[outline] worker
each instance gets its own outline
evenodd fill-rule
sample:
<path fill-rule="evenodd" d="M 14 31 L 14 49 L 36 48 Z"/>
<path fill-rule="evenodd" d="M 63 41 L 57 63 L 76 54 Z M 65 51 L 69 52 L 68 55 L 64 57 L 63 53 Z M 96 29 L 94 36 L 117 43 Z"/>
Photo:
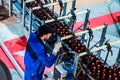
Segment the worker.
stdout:
<path fill-rule="evenodd" d="M 40 26 L 37 32 L 33 32 L 31 33 L 27 43 L 27 47 L 26 48 L 24 60 L 25 68 L 25 75 L 24 80 L 42 80 L 42 76 L 46 65 L 47 68 L 48 66 L 48 68 L 52 66 L 55 61 L 57 57 L 57 53 L 61 47 L 61 43 L 59 41 L 57 44 L 56 43 L 52 53 L 50 54 L 47 53 L 46 50 L 44 43 L 45 40 L 49 39 L 49 38 L 52 34 L 53 30 L 52 29 L 49 25 L 45 24 L 45 25 Z"/>

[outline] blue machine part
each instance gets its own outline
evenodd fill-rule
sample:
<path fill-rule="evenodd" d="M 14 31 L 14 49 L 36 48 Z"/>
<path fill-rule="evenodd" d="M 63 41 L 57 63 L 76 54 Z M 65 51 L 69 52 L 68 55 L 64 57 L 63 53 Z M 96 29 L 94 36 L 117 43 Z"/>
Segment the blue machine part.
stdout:
<path fill-rule="evenodd" d="M 73 74 L 74 70 L 74 65 L 70 62 L 66 62 L 63 64 L 63 68 L 67 71 L 67 74 Z"/>
<path fill-rule="evenodd" d="M 60 64 L 55 66 L 54 71 L 54 79 L 57 80 L 74 80 L 73 73 L 74 75 L 74 68 L 75 68 L 74 64 L 73 64 L 70 62 L 65 62 L 64 64 L 64 62 Z"/>

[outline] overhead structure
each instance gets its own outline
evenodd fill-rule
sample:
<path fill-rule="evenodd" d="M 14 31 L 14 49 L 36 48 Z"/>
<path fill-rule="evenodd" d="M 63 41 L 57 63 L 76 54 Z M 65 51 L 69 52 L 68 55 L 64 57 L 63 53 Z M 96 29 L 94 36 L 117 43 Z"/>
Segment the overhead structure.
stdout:
<path fill-rule="evenodd" d="M 36 0 L 26 0 L 28 1 L 23 1 L 23 23 L 22 23 L 24 27 L 25 25 L 25 18 L 26 12 L 25 14 L 26 7 L 26 3 L 28 3 Z M 57 5 L 59 5 L 59 2 L 54 2 L 56 3 L 52 3 L 43 5 L 44 9 L 46 7 Z M 32 15 L 30 14 L 32 14 L 32 11 L 38 9 L 42 8 L 39 6 L 35 7 L 34 7 L 30 9 L 30 13 L 29 14 L 31 15 L 30 17 L 29 16 L 30 20 Z M 64 1 L 62 2 L 64 3 L 69 2 L 73 0 L 66 0 Z M 31 20 L 30 21 L 31 22 Z M 30 24 L 31 24 L 31 23 L 30 23 Z"/>
<path fill-rule="evenodd" d="M 59 17 L 56 19 L 59 20 L 65 19 L 73 16 L 71 15 L 73 14 L 70 14 L 65 16 Z M 88 12 L 86 9 L 85 11 L 77 12 L 76 15 L 84 14 Z M 56 21 L 55 19 L 49 19 L 51 20 L 46 20 L 45 23 L 48 23 Z"/>
<path fill-rule="evenodd" d="M 77 36 L 84 34 L 89 32 L 89 30 L 84 30 L 86 31 L 80 31 L 82 32 L 75 33 L 75 36 Z M 61 40 L 70 39 L 68 38 L 75 37 L 72 35 L 66 35 L 68 36 L 61 37 Z M 104 25 L 97 27 L 92 29 L 92 31 L 101 29 L 105 27 Z"/>
<path fill-rule="evenodd" d="M 107 45 L 102 46 L 97 48 L 93 48 L 91 51 L 90 49 L 90 53 L 96 52 L 102 49 L 104 49 L 108 47 Z M 109 43 L 111 45 L 109 46 L 114 46 L 115 45 L 120 44 L 120 40 L 117 41 Z M 79 53 L 79 57 L 89 54 L 88 52 L 82 52 L 84 53 Z"/>

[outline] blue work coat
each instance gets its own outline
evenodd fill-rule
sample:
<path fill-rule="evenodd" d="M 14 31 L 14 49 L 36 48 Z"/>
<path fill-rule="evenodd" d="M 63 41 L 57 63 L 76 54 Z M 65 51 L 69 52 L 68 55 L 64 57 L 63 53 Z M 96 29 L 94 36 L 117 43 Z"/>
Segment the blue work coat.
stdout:
<path fill-rule="evenodd" d="M 36 33 L 31 33 L 29 38 L 28 41 L 29 46 L 31 46 L 32 50 L 36 53 L 37 57 L 37 59 L 33 59 L 30 55 L 30 53 L 31 51 L 26 49 L 24 58 L 25 70 L 25 80 L 42 80 L 42 75 L 44 71 L 46 65 L 46 67 L 51 67 L 56 59 L 56 56 L 53 54 L 52 53 L 48 55 L 46 52 L 46 50 L 44 46 L 42 41 L 37 37 Z"/>

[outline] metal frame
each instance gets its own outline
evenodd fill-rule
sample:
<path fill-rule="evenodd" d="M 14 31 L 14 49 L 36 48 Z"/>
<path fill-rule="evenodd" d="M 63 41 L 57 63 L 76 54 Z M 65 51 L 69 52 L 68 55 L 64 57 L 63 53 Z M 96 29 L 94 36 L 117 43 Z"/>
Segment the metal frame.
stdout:
<path fill-rule="evenodd" d="M 74 18 L 72 17 L 71 16 L 69 24 L 70 26 L 71 32 L 73 30 L 73 26 L 76 21 L 72 19 Z M 72 3 L 71 11 L 69 12 L 74 13 L 75 8 L 76 0 L 73 0 Z M 75 16 L 76 16 L 76 15 L 75 14 Z"/>
<path fill-rule="evenodd" d="M 90 53 L 96 52 L 102 49 L 107 48 L 107 45 L 106 45 L 96 48 L 90 50 Z M 111 46 L 118 44 L 120 44 L 120 40 L 117 41 L 113 42 L 110 43 Z M 82 52 L 84 53 L 79 53 L 79 57 L 89 54 L 86 52 Z"/>
<path fill-rule="evenodd" d="M 72 3 L 72 10 L 75 9 L 76 1 L 77 0 L 73 0 Z"/>
<path fill-rule="evenodd" d="M 118 54 L 116 61 L 116 63 L 120 65 L 120 48 Z"/>
<path fill-rule="evenodd" d="M 32 29 L 32 11 L 38 9 L 42 8 L 39 6 L 32 8 L 29 10 L 29 16 L 30 14 L 29 18 L 30 22 L 29 24 L 30 30 L 31 33 Z M 35 0 L 25 1 L 27 0 L 23 1 L 23 17 L 22 15 L 23 19 L 22 17 L 23 21 L 22 23 L 24 28 L 25 25 L 25 15 L 26 15 L 25 11 L 26 7 L 26 3 L 28 3 L 33 1 Z M 56 2 L 54 3 L 43 5 L 44 8 L 47 7 L 55 5 L 58 5 L 59 3 L 60 2 Z M 63 1 L 63 3 L 71 1 L 72 0 L 65 0 L 67 1 Z"/>
<path fill-rule="evenodd" d="M 62 16 L 65 16 L 66 15 L 67 3 L 66 1 L 64 4 L 64 7 Z"/>
<path fill-rule="evenodd" d="M 30 9 L 29 16 L 29 28 L 28 31 L 29 29 L 31 34 L 32 29 L 32 8 L 28 8 Z"/>
<path fill-rule="evenodd" d="M 61 20 L 67 18 L 72 17 L 72 14 L 71 14 L 57 18 L 57 20 Z M 84 10 L 86 11 L 82 11 L 75 14 L 77 15 L 84 14 L 88 12 L 89 11 Z M 55 19 L 49 19 L 51 20 L 46 20 L 45 23 L 48 23 L 56 21 Z"/>
<path fill-rule="evenodd" d="M 52 3 L 44 5 L 43 6 L 44 8 L 47 7 L 55 5 L 59 5 L 59 2 L 54 2 L 56 3 Z M 36 8 L 35 6 L 32 10 L 40 9 L 42 7 L 38 6 Z M 63 3 L 69 2 L 73 0 L 65 0 L 67 1 L 63 1 Z"/>
<path fill-rule="evenodd" d="M 102 46 L 105 40 L 106 30 L 107 32 L 107 26 L 109 25 L 105 24 L 104 23 L 105 26 L 102 31 L 101 39 L 100 40 L 99 47 Z M 100 58 L 101 51 L 102 50 L 98 51 L 98 55 Z"/>
<path fill-rule="evenodd" d="M 90 31 L 88 30 L 84 30 L 86 31 L 82 31 L 74 34 L 76 35 L 74 36 L 80 36 L 78 35 L 84 34 Z M 61 40 L 63 40 L 73 37 L 73 35 L 69 35 L 67 36 L 61 37 Z M 105 27 L 104 25 L 97 27 L 92 29 L 92 31 L 101 29 Z"/>
<path fill-rule="evenodd" d="M 65 16 L 66 14 L 67 2 L 65 2 L 64 5 L 63 13 L 62 16 Z M 71 7 L 72 11 L 74 9 L 76 4 L 76 0 L 73 0 L 72 3 L 72 9 Z"/>
<path fill-rule="evenodd" d="M 19 74 L 22 79 L 23 80 L 24 78 L 24 73 L 17 62 L 16 61 L 11 54 L 7 48 L 1 40 L 0 41 L 0 45 L 6 54 L 7 56 L 13 64 Z"/>
<path fill-rule="evenodd" d="M 29 19 L 30 21 L 29 26 L 31 29 L 30 33 L 32 30 L 32 11 L 34 10 L 30 9 L 29 16 L 30 14 Z M 57 20 L 60 20 L 71 17 L 72 15 L 73 14 L 68 14 L 70 15 L 64 16 L 57 18 Z M 48 23 L 56 21 L 55 19 L 49 19 L 51 20 L 46 20 L 45 23 Z M 84 14 L 88 12 L 87 11 L 84 11 L 76 13 L 76 15 Z"/>
<path fill-rule="evenodd" d="M 24 28 L 25 26 L 25 17 L 26 13 L 25 12 L 26 6 L 26 2 L 25 1 L 27 0 L 24 0 L 23 3 L 23 11 L 22 20 L 22 24 Z"/>
<path fill-rule="evenodd" d="M 91 52 L 87 53 L 89 52 L 85 52 L 79 53 L 77 57 L 75 58 L 77 59 L 76 66 L 74 74 L 75 77 L 76 75 L 77 70 L 76 72 L 77 68 L 79 57 L 81 57 L 90 53 L 96 52 L 100 50 L 108 47 L 109 46 L 105 45 L 97 48 L 95 48 L 89 51 Z M 117 45 L 115 44 L 120 44 L 120 40 L 113 42 L 110 43 L 110 46 Z M 119 52 L 120 52 L 120 51 L 119 50 Z M 118 53 L 118 55 L 119 55 L 119 54 Z"/>
<path fill-rule="evenodd" d="M 87 28 L 87 27 L 89 20 L 90 10 L 87 9 L 88 12 L 85 17 L 84 26 L 83 30 L 86 30 Z M 85 39 L 85 34 L 83 34 L 82 37 L 82 42 L 83 44 L 85 40 L 84 37 Z"/>
<path fill-rule="evenodd" d="M 12 16 L 12 0 L 9 0 L 9 16 Z"/>

